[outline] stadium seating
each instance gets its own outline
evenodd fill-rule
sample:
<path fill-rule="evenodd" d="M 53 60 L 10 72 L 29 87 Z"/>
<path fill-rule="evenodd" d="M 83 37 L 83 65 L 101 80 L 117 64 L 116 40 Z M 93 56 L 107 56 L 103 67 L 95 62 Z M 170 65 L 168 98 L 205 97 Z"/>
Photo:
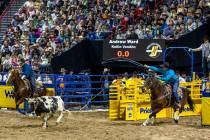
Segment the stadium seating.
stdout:
<path fill-rule="evenodd" d="M 184 1 L 170 0 L 166 1 L 162 0 L 145 0 L 139 1 L 129 0 L 102 0 L 98 1 L 94 0 L 90 1 L 82 0 L 27 0 L 22 7 L 17 12 L 9 25 L 2 41 L 0 50 L 1 54 L 0 61 L 1 61 L 2 71 L 6 71 L 13 66 L 18 66 L 18 61 L 22 57 L 32 64 L 33 68 L 37 72 L 44 68 L 48 69 L 52 58 L 56 55 L 58 55 L 67 50 L 85 38 L 89 38 L 90 40 L 110 38 L 123 39 L 129 38 L 132 39 L 165 39 L 169 40 L 176 39 L 185 34 L 191 32 L 206 22 L 206 10 L 209 9 L 210 4 L 209 2 L 200 0 L 196 1 Z"/>

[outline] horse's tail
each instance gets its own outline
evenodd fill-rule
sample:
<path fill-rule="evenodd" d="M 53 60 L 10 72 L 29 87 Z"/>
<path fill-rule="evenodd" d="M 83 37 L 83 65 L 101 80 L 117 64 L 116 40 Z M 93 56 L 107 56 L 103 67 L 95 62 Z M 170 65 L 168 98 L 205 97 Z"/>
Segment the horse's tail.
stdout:
<path fill-rule="evenodd" d="M 194 111 L 194 103 L 190 95 L 190 90 L 186 88 L 183 88 L 184 95 L 185 93 L 187 97 L 187 103 L 188 103 L 191 110 Z"/>

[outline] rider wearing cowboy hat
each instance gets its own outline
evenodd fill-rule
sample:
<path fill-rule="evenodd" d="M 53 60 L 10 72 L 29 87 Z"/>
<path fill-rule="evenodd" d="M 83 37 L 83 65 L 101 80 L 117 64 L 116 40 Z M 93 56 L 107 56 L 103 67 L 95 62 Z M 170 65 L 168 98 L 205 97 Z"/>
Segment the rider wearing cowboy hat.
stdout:
<path fill-rule="evenodd" d="M 20 65 L 22 69 L 22 77 L 20 78 L 24 79 L 28 79 L 31 85 L 32 95 L 34 93 L 35 89 L 35 78 L 34 73 L 32 67 L 28 64 L 26 62 L 23 57 L 22 59 L 21 57 L 20 61 Z"/>
<path fill-rule="evenodd" d="M 163 75 L 159 77 L 158 75 L 157 78 L 161 80 L 166 82 L 166 83 L 171 85 L 173 90 L 172 92 L 174 97 L 175 97 L 175 99 L 176 105 L 180 106 L 180 99 L 178 94 L 179 82 L 178 78 L 174 70 L 170 69 L 170 67 L 169 62 L 168 64 L 167 62 L 163 64 L 162 67 L 163 68 L 159 68 L 152 66 L 145 65 L 145 67 L 149 69 L 162 74 Z"/>

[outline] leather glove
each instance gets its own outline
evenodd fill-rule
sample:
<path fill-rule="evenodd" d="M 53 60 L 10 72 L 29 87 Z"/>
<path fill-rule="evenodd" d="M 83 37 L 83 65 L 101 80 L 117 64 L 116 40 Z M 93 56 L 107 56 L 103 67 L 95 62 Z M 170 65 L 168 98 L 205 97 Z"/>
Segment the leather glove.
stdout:
<path fill-rule="evenodd" d="M 145 68 L 149 68 L 149 66 L 145 64 L 144 65 Z"/>

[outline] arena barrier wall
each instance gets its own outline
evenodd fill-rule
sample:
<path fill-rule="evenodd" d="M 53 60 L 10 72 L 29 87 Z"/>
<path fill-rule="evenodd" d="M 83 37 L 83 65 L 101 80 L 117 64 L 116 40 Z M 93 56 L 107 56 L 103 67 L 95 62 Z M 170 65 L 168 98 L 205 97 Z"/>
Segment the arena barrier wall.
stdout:
<path fill-rule="evenodd" d="M 210 81 L 204 81 L 203 86 L 203 90 L 202 105 L 202 112 L 201 117 L 202 115 L 201 119 L 202 117 L 202 125 L 210 125 Z"/>
<path fill-rule="evenodd" d="M 0 108 L 6 108 L 15 109 L 16 107 L 16 106 L 13 94 L 13 87 L 11 86 L 0 86 Z M 55 94 L 53 93 L 55 93 L 53 88 L 48 88 L 47 91 L 48 91 L 47 95 L 51 96 Z M 20 109 L 23 109 L 24 108 L 24 104 L 23 103 L 20 105 Z"/>
<path fill-rule="evenodd" d="M 149 92 L 143 92 L 142 89 L 144 80 L 140 78 L 132 78 L 123 82 L 123 79 L 118 79 L 110 86 L 109 97 L 109 118 L 112 120 L 120 119 L 125 120 L 138 120 L 147 119 L 152 111 L 151 109 Z M 195 110 L 196 111 L 192 112 L 187 104 L 184 109 L 184 110 L 181 114 L 181 116 L 187 116 L 200 115 L 201 113 L 201 88 L 202 82 L 200 81 L 194 81 L 190 82 L 182 83 L 181 86 L 186 87 L 190 90 L 192 99 L 195 104 Z M 173 109 L 171 108 L 166 108 L 157 114 L 157 118 L 172 118 L 173 116 Z"/>
<path fill-rule="evenodd" d="M 13 94 L 13 87 L 11 86 L 0 86 L 0 107 L 3 108 L 10 108 L 15 109 L 16 107 L 16 106 Z M 24 107 L 24 106 L 22 103 L 20 106 L 20 109 L 23 109 Z"/>
<path fill-rule="evenodd" d="M 210 97 L 203 97 L 202 100 L 202 115 L 201 113 L 202 117 L 202 125 L 210 125 Z"/>

